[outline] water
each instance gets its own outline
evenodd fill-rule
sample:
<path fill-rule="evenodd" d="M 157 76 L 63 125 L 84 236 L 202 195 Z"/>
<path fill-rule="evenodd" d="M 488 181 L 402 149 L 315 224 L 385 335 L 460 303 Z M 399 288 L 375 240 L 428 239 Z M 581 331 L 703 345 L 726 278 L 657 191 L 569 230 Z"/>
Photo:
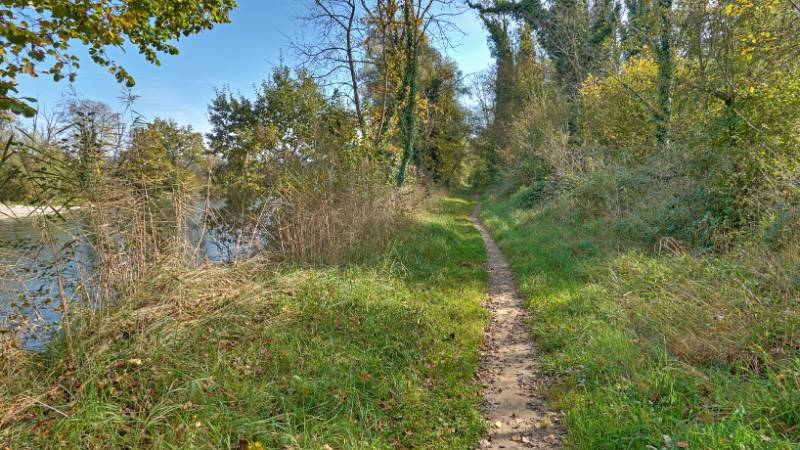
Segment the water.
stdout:
<path fill-rule="evenodd" d="M 23 329 L 23 344 L 27 347 L 37 347 L 47 340 L 52 332 L 58 332 L 58 327 L 50 327 L 62 317 L 61 292 L 68 298 L 75 298 L 77 282 L 94 268 L 91 248 L 84 240 L 76 239 L 78 220 L 69 220 L 47 226 L 45 235 L 33 219 L 9 220 L 0 220 L 0 326 Z"/>
<path fill-rule="evenodd" d="M 67 297 L 70 307 L 96 307 L 96 305 L 85 305 L 80 302 L 87 297 L 80 295 L 92 273 L 95 265 L 93 249 L 85 236 L 80 232 L 83 219 L 80 212 L 74 212 L 62 219 L 52 219 L 44 230 L 37 219 L 0 220 L 0 332 L 12 328 L 20 331 L 23 348 L 39 349 L 59 330 L 58 323 L 63 315 L 62 298 Z M 202 214 L 189 224 L 189 239 L 197 249 L 197 258 L 212 263 L 227 263 L 243 254 L 241 247 L 237 247 L 231 236 L 212 227 L 202 226 Z"/>

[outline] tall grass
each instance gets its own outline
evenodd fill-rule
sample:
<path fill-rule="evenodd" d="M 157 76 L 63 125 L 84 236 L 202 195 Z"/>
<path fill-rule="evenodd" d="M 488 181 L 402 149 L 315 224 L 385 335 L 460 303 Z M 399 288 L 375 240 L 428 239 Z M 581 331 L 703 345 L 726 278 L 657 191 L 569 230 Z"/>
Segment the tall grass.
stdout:
<path fill-rule="evenodd" d="M 191 217 L 204 214 L 191 210 L 199 189 L 193 182 L 175 171 L 160 172 L 156 178 L 138 179 L 125 172 L 115 158 L 129 146 L 128 137 L 136 123 L 125 125 L 118 116 L 92 104 L 79 103 L 69 106 L 81 111 L 76 117 L 45 117 L 43 125 L 36 121 L 30 130 L 19 126 L 4 131 L 5 145 L 4 152 L 19 161 L 19 167 L 13 174 L 14 183 L 25 187 L 26 198 L 46 214 L 24 222 L 39 231 L 39 238 L 33 242 L 8 242 L 5 246 L 15 246 L 11 260 L 5 263 L 4 279 L 15 281 L 6 296 L 18 296 L 21 301 L 0 304 L 0 317 L 16 317 L 3 325 L 3 348 L 8 351 L 18 346 L 19 333 L 46 335 L 55 328 L 71 343 L 73 322 L 131 295 L 153 272 L 155 266 L 162 267 L 167 259 L 173 264 L 189 268 L 195 266 L 199 260 L 186 226 Z M 56 310 L 60 318 L 55 324 L 44 319 L 43 309 Z M 45 286 L 38 290 L 28 289 L 29 284 Z M 57 309 L 49 303 L 51 297 L 58 305 Z"/>
<path fill-rule="evenodd" d="M 421 200 L 415 188 L 398 191 L 389 186 L 382 177 L 368 168 L 350 173 L 343 174 L 334 169 L 324 168 L 320 170 L 308 170 L 288 175 L 275 192 L 274 199 L 275 206 L 270 217 L 271 236 L 275 241 L 273 249 L 281 258 L 295 262 L 322 264 L 342 263 L 354 257 L 354 252 L 369 250 L 391 239 L 399 221 Z"/>
<path fill-rule="evenodd" d="M 0 395 L 0 444 L 16 448 L 163 448 L 167 447 L 204 448 L 473 448 L 485 428 L 478 409 L 479 389 L 472 383 L 487 315 L 481 304 L 488 279 L 480 263 L 485 259 L 481 239 L 467 219 L 471 204 L 461 199 L 442 199 L 432 212 L 404 216 L 399 227 L 404 230 L 360 262 L 298 269 L 294 264 L 271 265 L 257 260 L 191 270 L 171 264 L 156 267 L 126 303 L 104 310 L 75 328 L 73 357 L 60 340 L 47 353 L 29 356 L 2 367 Z"/>

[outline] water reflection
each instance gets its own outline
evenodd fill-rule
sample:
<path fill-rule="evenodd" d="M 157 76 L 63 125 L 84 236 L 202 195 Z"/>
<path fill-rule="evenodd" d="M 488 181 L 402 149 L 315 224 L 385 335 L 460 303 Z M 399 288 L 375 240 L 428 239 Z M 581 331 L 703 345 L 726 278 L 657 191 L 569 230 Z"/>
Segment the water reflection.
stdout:
<path fill-rule="evenodd" d="M 71 300 L 75 300 L 78 281 L 92 271 L 93 263 L 91 248 L 85 240 L 76 238 L 79 234 L 80 218 L 72 218 L 62 221 L 43 221 L 39 219 L 0 220 L 0 322 L 5 326 L 22 329 L 23 343 L 25 347 L 36 347 L 49 338 L 51 332 L 59 331 L 57 326 L 50 327 L 62 316 L 62 297 Z"/>
<path fill-rule="evenodd" d="M 73 212 L 63 218 L 33 219 L 10 219 L 0 220 L 0 331 L 11 329 L 19 330 L 23 347 L 30 349 L 39 349 L 59 330 L 57 325 L 63 314 L 62 298 L 66 298 L 70 308 L 98 306 L 82 304 L 92 295 L 84 295 L 87 288 L 85 281 L 91 279 L 95 264 L 93 248 L 84 232 L 84 220 L 81 212 Z M 198 262 L 226 263 L 244 256 L 254 250 L 251 245 L 244 245 L 243 240 L 235 237 L 223 227 L 210 224 L 202 206 L 197 206 L 197 213 L 191 214 L 188 226 L 188 238 Z M 222 206 L 218 201 L 215 208 Z"/>

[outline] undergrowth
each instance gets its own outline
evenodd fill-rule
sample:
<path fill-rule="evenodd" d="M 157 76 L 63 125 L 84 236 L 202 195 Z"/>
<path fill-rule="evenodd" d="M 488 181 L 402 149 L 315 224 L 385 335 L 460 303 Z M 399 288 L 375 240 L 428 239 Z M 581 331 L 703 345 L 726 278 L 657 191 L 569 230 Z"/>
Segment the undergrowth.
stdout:
<path fill-rule="evenodd" d="M 548 393 L 554 407 L 565 410 L 569 429 L 568 447 L 587 449 L 689 448 L 694 449 L 800 449 L 800 287 L 797 276 L 800 260 L 796 244 L 775 249 L 756 239 L 738 240 L 722 249 L 709 248 L 707 241 L 689 239 L 701 225 L 683 218 L 697 215 L 688 209 L 698 206 L 678 200 L 679 211 L 669 205 L 677 197 L 668 184 L 646 181 L 651 187 L 637 185 L 639 173 L 626 176 L 628 191 L 620 187 L 618 174 L 598 173 L 568 190 L 540 198 L 547 191 L 537 185 L 483 209 L 482 218 L 506 252 L 532 314 L 531 329 L 543 352 L 542 368 L 557 380 Z M 671 229 L 660 224 L 677 224 Z"/>
<path fill-rule="evenodd" d="M 477 368 L 480 344 L 488 314 L 481 306 L 488 278 L 481 264 L 485 259 L 481 238 L 467 220 L 470 202 L 452 198 L 442 200 L 433 212 L 416 216 L 385 249 L 358 263 L 316 268 L 271 267 L 252 262 L 228 268 L 208 268 L 194 272 L 160 267 L 135 297 L 77 324 L 70 349 L 65 340 L 56 342 L 42 355 L 7 355 L 0 372 L 0 448 L 27 449 L 54 448 L 472 448 L 485 429 L 478 409 L 479 391 L 471 380 Z"/>

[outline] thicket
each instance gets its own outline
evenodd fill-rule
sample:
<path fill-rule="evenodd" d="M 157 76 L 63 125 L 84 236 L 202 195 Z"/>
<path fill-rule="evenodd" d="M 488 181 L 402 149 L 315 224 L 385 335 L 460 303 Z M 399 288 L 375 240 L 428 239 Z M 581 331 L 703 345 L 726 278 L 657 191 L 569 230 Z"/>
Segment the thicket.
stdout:
<path fill-rule="evenodd" d="M 664 224 L 653 223 L 641 233 L 671 235 L 697 248 L 722 244 L 726 237 L 760 233 L 772 236 L 776 228 L 787 229 L 797 203 L 798 150 L 798 63 L 798 9 L 790 1 L 773 0 L 757 3 L 734 1 L 718 3 L 657 1 L 598 2 L 589 6 L 581 2 L 555 2 L 547 9 L 532 2 L 473 5 L 483 13 L 497 61 L 491 121 L 475 141 L 475 148 L 483 155 L 489 172 L 508 194 L 542 180 L 571 183 L 595 171 L 616 172 L 637 190 L 651 183 L 666 194 L 651 207 L 663 210 Z M 566 67 L 583 58 L 592 63 L 581 64 L 577 88 L 573 93 L 574 79 L 564 73 Z"/>
<path fill-rule="evenodd" d="M 572 444 L 582 448 L 658 447 L 675 448 L 794 448 L 797 444 L 799 286 L 797 276 L 800 183 L 800 72 L 798 39 L 800 10 L 792 1 L 632 1 L 485 2 L 475 6 L 485 19 L 496 59 L 488 124 L 471 144 L 484 163 L 472 178 L 487 185 L 500 204 L 487 210 L 485 218 L 504 246 L 537 319 L 532 326 L 546 354 L 545 365 L 559 379 L 550 398 L 568 413 Z"/>

